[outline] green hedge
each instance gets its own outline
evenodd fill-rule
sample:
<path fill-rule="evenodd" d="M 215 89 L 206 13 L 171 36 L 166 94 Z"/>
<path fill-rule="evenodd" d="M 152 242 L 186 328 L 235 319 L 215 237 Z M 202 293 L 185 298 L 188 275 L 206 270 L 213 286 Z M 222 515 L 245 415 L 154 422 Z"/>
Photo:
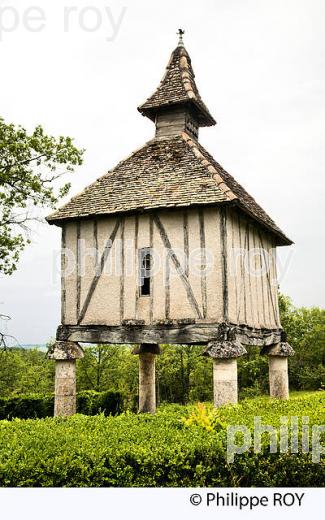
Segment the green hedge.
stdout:
<path fill-rule="evenodd" d="M 0 398 L 0 420 L 17 418 L 24 419 L 44 418 L 53 416 L 54 404 L 54 397 L 34 394 L 5 398 Z M 86 415 L 95 415 L 100 413 L 116 415 L 123 412 L 125 408 L 125 400 L 123 394 L 118 391 L 94 392 L 96 391 L 84 391 L 77 394 L 77 412 Z"/>
<path fill-rule="evenodd" d="M 70 418 L 50 418 L 38 420 L 0 421 L 0 486 L 51 487 L 127 487 L 244 486 L 250 487 L 261 486 L 299 486 L 304 487 L 323 486 L 325 482 L 324 464 L 312 462 L 310 454 L 270 454 L 268 446 L 264 446 L 261 454 L 251 450 L 247 453 L 235 456 L 234 463 L 230 464 L 226 462 L 226 426 L 230 424 L 244 424 L 251 428 L 256 415 L 262 416 L 263 423 L 279 427 L 281 416 L 308 416 L 310 425 L 324 422 L 324 405 L 325 391 L 311 394 L 295 395 L 287 402 L 278 402 L 264 397 L 244 400 L 240 405 L 221 408 L 218 414 L 218 427 L 210 431 L 200 425 L 185 423 L 183 418 L 190 416 L 196 408 L 192 406 L 168 405 L 160 408 L 156 415 L 126 413 L 115 417 L 100 415 L 93 417 L 77 415 Z"/>
<path fill-rule="evenodd" d="M 105 392 L 84 391 L 77 394 L 77 412 L 86 415 L 95 415 L 102 413 L 105 415 L 117 415 L 121 413 L 125 410 L 125 397 L 122 392 L 110 390 Z"/>
<path fill-rule="evenodd" d="M 4 398 L 0 398 L 0 419 L 10 419 L 14 418 L 29 419 L 49 417 L 53 415 L 54 403 L 54 396 L 45 396 L 37 394 L 31 394 L 29 395 L 23 395 L 15 397 Z"/>

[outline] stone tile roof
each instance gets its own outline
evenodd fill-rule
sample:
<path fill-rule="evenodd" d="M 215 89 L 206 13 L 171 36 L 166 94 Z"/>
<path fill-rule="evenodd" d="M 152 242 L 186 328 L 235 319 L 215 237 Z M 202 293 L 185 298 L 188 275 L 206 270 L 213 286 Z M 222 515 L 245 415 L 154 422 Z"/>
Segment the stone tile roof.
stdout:
<path fill-rule="evenodd" d="M 143 114 L 154 120 L 157 109 L 173 105 L 186 103 L 194 106 L 197 113 L 200 126 L 210 126 L 216 123 L 205 104 L 202 100 L 195 82 L 195 75 L 191 63 L 190 57 L 183 45 L 179 45 L 173 52 L 166 69 L 166 72 L 157 89 L 138 109 Z"/>
<path fill-rule="evenodd" d="M 150 210 L 161 208 L 174 208 L 195 205 L 207 205 L 233 202 L 243 210 L 280 238 L 280 243 L 290 244 L 291 242 L 257 203 L 212 157 L 200 144 L 185 133 L 171 137 L 155 138 L 136 151 L 110 171 L 96 181 L 62 207 L 46 218 L 49 223 L 60 223 L 60 221 L 98 215 Z"/>

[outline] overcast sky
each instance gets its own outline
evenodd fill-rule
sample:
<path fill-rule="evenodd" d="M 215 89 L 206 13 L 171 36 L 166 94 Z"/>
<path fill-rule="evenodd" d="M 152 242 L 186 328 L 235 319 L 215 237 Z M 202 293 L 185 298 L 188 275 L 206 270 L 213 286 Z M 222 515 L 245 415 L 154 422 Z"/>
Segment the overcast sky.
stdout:
<path fill-rule="evenodd" d="M 40 2 L 0 0 L 0 51 L 1 75 L 0 92 L 1 114 L 7 122 L 19 123 L 31 130 L 37 124 L 42 124 L 48 133 L 71 135 L 86 152 L 84 165 L 71 177 L 72 189 L 70 195 L 75 194 L 153 136 L 155 126 L 137 112 L 136 107 L 146 99 L 158 85 L 172 50 L 177 44 L 176 30 L 180 27 L 186 28 L 185 45 L 190 54 L 201 95 L 218 123 L 216 127 L 201 130 L 200 141 L 208 150 L 258 201 L 296 245 L 279 250 L 280 291 L 290 295 L 297 306 L 324 306 L 324 244 L 325 94 L 325 1 L 318 0 L 216 0 L 200 2 L 178 1 L 99 0 Z M 32 244 L 22 255 L 18 271 L 13 276 L 0 278 L 0 311 L 13 317 L 7 329 L 22 343 L 44 343 L 54 336 L 60 317 L 59 276 L 55 275 L 54 260 L 60 244 L 60 229 L 53 226 L 40 225 L 32 237 Z M 43 11 L 25 12 L 28 7 L 38 5 Z M 77 5 L 67 16 L 64 9 Z"/>

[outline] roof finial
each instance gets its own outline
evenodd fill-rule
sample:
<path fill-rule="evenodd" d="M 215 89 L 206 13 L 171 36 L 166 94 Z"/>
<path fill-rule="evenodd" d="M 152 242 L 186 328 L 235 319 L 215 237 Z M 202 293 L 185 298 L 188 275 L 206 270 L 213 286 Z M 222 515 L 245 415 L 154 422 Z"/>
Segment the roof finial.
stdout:
<path fill-rule="evenodd" d="M 185 32 L 186 31 L 180 28 L 177 33 L 179 37 L 178 46 L 184 46 L 183 40 L 183 36 Z"/>

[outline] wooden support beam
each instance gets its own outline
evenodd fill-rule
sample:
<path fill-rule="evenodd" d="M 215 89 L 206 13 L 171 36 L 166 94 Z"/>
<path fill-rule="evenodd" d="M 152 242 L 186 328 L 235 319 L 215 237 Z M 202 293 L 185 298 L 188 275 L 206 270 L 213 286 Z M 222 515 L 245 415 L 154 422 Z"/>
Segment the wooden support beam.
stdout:
<path fill-rule="evenodd" d="M 180 324 L 169 319 L 167 324 L 145 325 L 137 325 L 129 326 L 125 325 L 117 326 L 91 325 L 62 325 L 58 327 L 57 334 L 57 340 L 64 341 L 76 341 L 88 343 L 136 344 L 145 343 L 170 344 L 205 344 L 211 341 L 218 339 L 219 335 L 220 324 L 216 323 L 207 324 L 201 323 Z M 281 330 L 258 330 L 235 326 L 236 334 L 236 338 L 244 345 L 264 346 L 273 344 L 279 342 L 281 337 Z"/>

